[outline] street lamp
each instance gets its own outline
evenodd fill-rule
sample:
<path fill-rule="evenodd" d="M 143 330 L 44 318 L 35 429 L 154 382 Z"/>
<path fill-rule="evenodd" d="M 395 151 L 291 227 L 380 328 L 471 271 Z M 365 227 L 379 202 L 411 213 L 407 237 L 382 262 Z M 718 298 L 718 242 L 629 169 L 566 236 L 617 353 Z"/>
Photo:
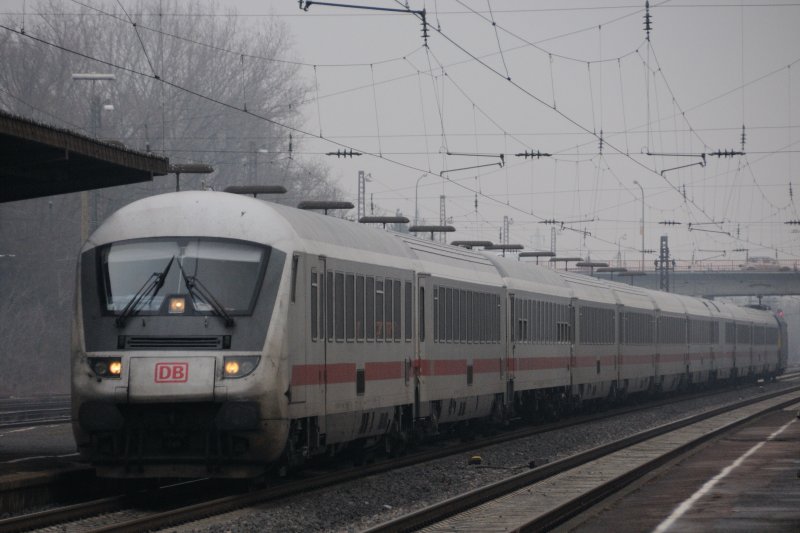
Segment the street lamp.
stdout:
<path fill-rule="evenodd" d="M 641 261 L 641 271 L 644 271 L 645 253 L 645 236 L 644 232 L 645 212 L 645 208 L 644 193 L 642 185 L 636 180 L 632 182 L 639 187 L 641 191 L 642 199 L 642 211 L 640 227 L 641 241 L 641 254 L 642 252 Z"/>
<path fill-rule="evenodd" d="M 96 139 L 100 128 L 101 116 L 101 108 L 100 97 L 96 94 L 95 87 L 95 83 L 99 81 L 113 81 L 116 79 L 114 74 L 106 73 L 72 73 L 71 78 L 75 81 L 90 81 L 92 85 L 91 90 L 90 124 L 91 136 Z M 88 208 L 89 199 L 88 195 L 88 191 L 81 191 L 81 243 L 87 240 L 89 231 Z M 93 202 L 94 224 L 96 227 L 98 218 L 97 199 L 96 194 L 93 194 Z"/>
<path fill-rule="evenodd" d="M 425 173 L 418 178 L 416 182 L 415 189 L 415 207 L 414 226 L 418 225 L 418 187 L 421 180 L 429 174 Z"/>
<path fill-rule="evenodd" d="M 115 81 L 115 75 L 108 73 L 72 73 L 72 80 L 79 81 L 90 81 L 92 84 L 92 97 L 90 113 L 91 123 L 91 136 L 97 138 L 100 127 L 100 116 L 101 108 L 100 99 L 95 90 L 95 83 L 98 81 Z M 103 107 L 107 109 L 113 110 L 113 107 L 110 103 Z"/>
<path fill-rule="evenodd" d="M 617 266 L 622 268 L 621 240 L 622 241 L 627 239 L 627 234 L 623 234 L 620 238 L 617 239 L 618 250 L 617 257 Z"/>

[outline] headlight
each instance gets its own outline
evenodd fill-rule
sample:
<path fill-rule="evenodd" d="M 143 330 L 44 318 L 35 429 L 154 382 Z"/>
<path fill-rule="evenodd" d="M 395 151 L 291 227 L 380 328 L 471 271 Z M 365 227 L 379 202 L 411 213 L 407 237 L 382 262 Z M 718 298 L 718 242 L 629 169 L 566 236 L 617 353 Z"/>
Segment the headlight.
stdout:
<path fill-rule="evenodd" d="M 95 374 L 99 377 L 113 379 L 117 379 L 121 378 L 122 366 L 121 358 L 117 357 L 91 357 L 89 360 L 89 364 Z"/>
<path fill-rule="evenodd" d="M 258 365 L 260 361 L 260 356 L 225 356 L 223 366 L 224 370 L 223 375 L 224 378 L 239 378 L 244 377 L 252 373 Z"/>
<path fill-rule="evenodd" d="M 170 297 L 169 300 L 169 314 L 181 314 L 185 312 L 186 308 L 186 301 L 184 297 Z"/>

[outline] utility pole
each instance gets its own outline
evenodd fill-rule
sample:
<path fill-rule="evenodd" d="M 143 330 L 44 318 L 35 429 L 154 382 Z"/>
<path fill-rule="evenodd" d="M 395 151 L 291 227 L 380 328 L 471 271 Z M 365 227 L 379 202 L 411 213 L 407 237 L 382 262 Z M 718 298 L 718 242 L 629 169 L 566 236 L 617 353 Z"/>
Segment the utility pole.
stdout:
<path fill-rule="evenodd" d="M 440 195 L 440 226 L 445 226 L 447 223 L 446 211 L 445 202 L 445 195 Z M 445 237 L 444 233 L 440 233 L 440 242 L 445 242 Z"/>
<path fill-rule="evenodd" d="M 634 180 L 634 184 L 640 187 L 642 198 L 642 211 L 640 223 L 641 247 L 641 264 L 640 269 L 643 273 L 645 269 L 645 235 L 644 231 L 645 219 L 645 208 L 644 193 L 642 185 L 638 181 Z"/>
<path fill-rule="evenodd" d="M 670 292 L 669 281 L 669 275 L 670 263 L 668 241 L 668 236 L 662 235 L 660 239 L 660 246 L 659 261 L 658 259 L 657 264 L 659 275 L 659 289 L 665 292 Z"/>
<path fill-rule="evenodd" d="M 504 216 L 503 223 L 502 238 L 501 242 L 506 245 L 510 243 L 510 227 L 513 223 L 513 219 L 509 218 L 508 216 Z"/>
<path fill-rule="evenodd" d="M 364 171 L 360 170 L 358 173 L 358 192 L 357 215 L 357 220 L 359 220 L 365 216 L 365 185 L 366 179 Z"/>

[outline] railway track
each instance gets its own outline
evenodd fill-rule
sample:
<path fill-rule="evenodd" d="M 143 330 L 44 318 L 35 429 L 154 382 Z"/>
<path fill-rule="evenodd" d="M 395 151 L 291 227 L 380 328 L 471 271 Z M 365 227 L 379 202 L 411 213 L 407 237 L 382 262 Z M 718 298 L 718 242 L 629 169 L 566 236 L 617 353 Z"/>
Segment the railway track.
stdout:
<path fill-rule="evenodd" d="M 36 398 L 6 398 L 0 399 L 0 428 L 70 422 L 71 412 L 70 398 L 66 395 Z"/>
<path fill-rule="evenodd" d="M 492 528 L 513 531 L 544 531 L 555 527 L 621 489 L 636 479 L 709 440 L 764 413 L 800 402 L 800 385 L 762 397 L 741 402 L 656 428 L 610 443 L 469 492 L 369 529 L 369 533 L 417 531 L 456 531 L 479 530 Z"/>
<path fill-rule="evenodd" d="M 477 441 L 440 446 L 367 466 L 319 474 L 300 473 L 314 477 L 289 481 L 280 481 L 274 486 L 244 493 L 227 494 L 212 482 L 201 480 L 197 483 L 182 483 L 133 496 L 125 495 L 110 497 L 0 520 L 0 531 L 26 531 L 39 528 L 58 526 L 68 531 L 117 532 L 151 530 L 168 527 L 250 506 L 292 497 L 309 491 L 332 486 L 363 477 L 474 450 L 479 447 L 490 446 L 547 432 L 643 410 L 678 401 L 687 400 L 710 394 L 708 392 L 669 398 L 640 405 L 611 409 L 605 412 L 578 416 L 550 424 L 531 426 L 506 431 L 494 436 L 481 438 Z M 799 374 L 785 376 L 785 380 L 798 379 Z M 101 520 L 93 519 L 99 515 L 105 515 Z M 165 509 L 165 502 L 170 502 L 170 507 Z M 107 525 L 96 525 L 100 521 Z"/>

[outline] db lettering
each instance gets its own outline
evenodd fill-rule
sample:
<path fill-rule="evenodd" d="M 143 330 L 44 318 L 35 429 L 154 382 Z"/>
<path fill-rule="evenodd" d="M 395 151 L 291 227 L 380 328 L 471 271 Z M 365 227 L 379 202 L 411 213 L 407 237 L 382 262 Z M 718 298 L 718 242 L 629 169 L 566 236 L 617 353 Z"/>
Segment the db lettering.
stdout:
<path fill-rule="evenodd" d="M 172 363 L 157 363 L 155 367 L 155 383 L 180 383 L 187 382 L 188 378 L 188 363 L 182 362 L 176 362 Z"/>

